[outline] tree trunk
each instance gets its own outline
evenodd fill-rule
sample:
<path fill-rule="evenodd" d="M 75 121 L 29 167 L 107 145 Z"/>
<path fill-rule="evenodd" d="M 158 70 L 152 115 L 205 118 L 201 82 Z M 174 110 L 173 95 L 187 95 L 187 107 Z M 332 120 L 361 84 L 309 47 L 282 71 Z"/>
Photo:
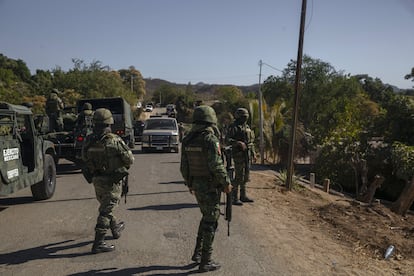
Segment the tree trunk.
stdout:
<path fill-rule="evenodd" d="M 404 215 L 408 211 L 412 204 L 414 200 L 414 175 L 411 180 L 411 182 L 407 182 L 402 192 L 397 200 L 393 204 L 391 208 L 392 211 L 400 215 Z"/>
<path fill-rule="evenodd" d="M 368 173 L 367 162 L 365 159 L 361 159 L 360 164 L 360 173 L 361 181 L 362 185 L 359 191 L 360 194 L 364 194 L 367 192 L 368 188 Z M 380 186 L 382 183 L 381 181 L 381 183 Z M 375 178 L 376 180 L 376 177 Z"/>
<path fill-rule="evenodd" d="M 378 187 L 380 187 L 384 181 L 384 177 L 377 175 L 376 175 L 374 180 L 369 186 L 367 189 L 367 192 L 363 194 L 360 198 L 360 201 L 371 204 L 373 200 L 375 193 Z"/>

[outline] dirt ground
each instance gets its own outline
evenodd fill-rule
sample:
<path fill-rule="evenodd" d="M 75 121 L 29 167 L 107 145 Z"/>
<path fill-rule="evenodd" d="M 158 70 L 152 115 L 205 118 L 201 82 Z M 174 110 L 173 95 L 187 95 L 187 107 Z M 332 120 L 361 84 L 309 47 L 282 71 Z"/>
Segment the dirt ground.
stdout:
<path fill-rule="evenodd" d="M 319 189 L 299 186 L 288 193 L 283 186 L 276 183 L 276 172 L 269 170 L 251 170 L 251 181 L 248 185 L 248 192 L 255 200 L 254 205 L 240 207 L 251 213 L 256 226 L 260 229 L 269 242 L 265 244 L 281 257 L 292 263 L 292 275 L 301 275 L 305 271 L 311 271 L 310 275 L 414 275 L 414 218 L 412 214 L 402 217 L 393 213 L 382 203 L 377 201 L 371 206 L 355 201 L 350 198 L 328 194 Z M 389 245 L 395 245 L 395 250 L 388 260 L 384 260 L 384 254 Z"/>

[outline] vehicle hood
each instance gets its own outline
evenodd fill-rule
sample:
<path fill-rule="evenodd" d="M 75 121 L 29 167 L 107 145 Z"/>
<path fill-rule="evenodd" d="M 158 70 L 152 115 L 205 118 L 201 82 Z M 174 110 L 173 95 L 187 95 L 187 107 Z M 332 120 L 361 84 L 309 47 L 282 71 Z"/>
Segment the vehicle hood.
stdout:
<path fill-rule="evenodd" d="M 178 135 L 178 131 L 170 130 L 159 130 L 155 129 L 153 130 L 145 130 L 143 131 L 143 135 L 156 135 L 163 136 L 174 135 Z"/>

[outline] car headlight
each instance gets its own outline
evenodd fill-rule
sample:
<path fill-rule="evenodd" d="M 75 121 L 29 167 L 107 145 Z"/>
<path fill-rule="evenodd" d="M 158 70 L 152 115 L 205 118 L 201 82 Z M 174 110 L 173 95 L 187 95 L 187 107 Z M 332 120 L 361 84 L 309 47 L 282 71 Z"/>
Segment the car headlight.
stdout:
<path fill-rule="evenodd" d="M 171 141 L 170 139 L 171 143 L 178 143 L 178 136 L 174 135 L 175 136 L 171 136 Z"/>

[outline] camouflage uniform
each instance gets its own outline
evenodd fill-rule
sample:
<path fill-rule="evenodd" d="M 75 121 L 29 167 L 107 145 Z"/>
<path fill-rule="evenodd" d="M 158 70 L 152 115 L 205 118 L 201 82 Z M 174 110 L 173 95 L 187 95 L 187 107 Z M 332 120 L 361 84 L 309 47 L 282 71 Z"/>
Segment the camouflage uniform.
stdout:
<path fill-rule="evenodd" d="M 59 132 L 64 130 L 64 126 L 62 112 L 64 105 L 63 101 L 58 96 L 59 92 L 57 89 L 53 89 L 49 96 L 49 97 L 46 102 L 46 114 L 48 115 L 49 119 L 49 130 Z"/>
<path fill-rule="evenodd" d="M 246 196 L 246 185 L 249 180 L 251 158 L 255 156 L 254 141 L 254 133 L 246 122 L 249 116 L 247 109 L 243 108 L 238 108 L 235 114 L 236 120 L 228 127 L 226 138 L 226 144 L 232 146 L 232 152 L 235 170 L 235 178 L 232 184 L 234 185 L 233 194 L 233 204 L 238 205 L 242 205 L 242 202 L 252 202 L 254 201 Z M 238 197 L 238 190 L 240 186 L 240 201 Z"/>
<path fill-rule="evenodd" d="M 182 146 L 181 164 L 180 169 L 186 184 L 195 196 L 202 214 L 202 218 L 199 224 L 195 249 L 192 260 L 200 263 L 199 270 L 202 272 L 219 269 L 220 265 L 211 260 L 212 246 L 216 229 L 217 229 L 220 212 L 219 206 L 220 202 L 220 196 L 222 191 L 230 192 L 231 188 L 230 181 L 222 161 L 219 141 L 215 133 L 215 125 L 217 121 L 215 113 L 211 107 L 205 106 L 201 106 L 194 109 L 193 120 L 194 125 L 191 130 L 183 139 Z"/>
<path fill-rule="evenodd" d="M 110 125 L 114 123 L 111 112 L 107 109 L 101 108 L 96 111 L 93 118 L 94 124 L 93 133 L 87 137 L 85 144 L 82 148 L 82 159 L 85 164 L 81 170 L 88 182 L 93 182 L 97 199 L 100 203 L 99 212 L 95 229 L 95 240 L 92 249 L 93 253 L 107 252 L 114 250 L 114 246 L 106 244 L 104 240 L 107 230 L 111 229 L 112 234 L 115 239 L 120 238 L 120 233 L 124 228 L 124 222 L 117 223 L 113 211 L 114 207 L 119 203 L 121 196 L 121 185 L 122 179 L 128 175 L 128 169 L 133 162 L 134 158 L 132 153 L 122 139 L 118 135 L 111 133 Z"/>
<path fill-rule="evenodd" d="M 76 129 L 81 132 L 83 130 L 86 128 L 91 128 L 92 126 L 92 122 L 93 114 L 92 105 L 89 103 L 85 103 L 82 108 L 82 110 L 79 114 L 76 121 Z"/>

